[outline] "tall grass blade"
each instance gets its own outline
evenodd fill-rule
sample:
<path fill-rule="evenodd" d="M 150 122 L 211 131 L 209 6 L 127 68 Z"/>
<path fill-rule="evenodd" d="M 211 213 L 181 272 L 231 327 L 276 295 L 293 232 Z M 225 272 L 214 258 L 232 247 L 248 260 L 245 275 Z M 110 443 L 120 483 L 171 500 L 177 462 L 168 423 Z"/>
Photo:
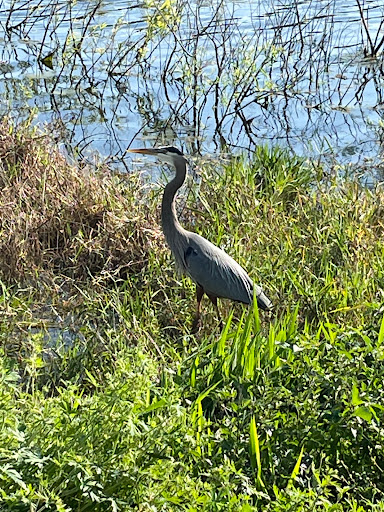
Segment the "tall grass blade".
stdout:
<path fill-rule="evenodd" d="M 190 382 L 191 387 L 193 387 L 193 389 L 196 385 L 196 378 L 197 368 L 199 364 L 200 359 L 198 355 L 197 355 L 193 362 L 191 367 Z"/>
<path fill-rule="evenodd" d="M 276 337 L 275 330 L 273 324 L 270 324 L 268 339 L 268 362 L 270 362 L 273 360 L 275 353 L 275 343 Z"/>
<path fill-rule="evenodd" d="M 291 315 L 289 323 L 287 330 L 287 340 L 293 336 L 296 333 L 297 329 L 297 323 L 299 307 L 299 304 L 297 304 L 294 310 Z"/>
<path fill-rule="evenodd" d="M 292 485 L 296 478 L 299 473 L 302 459 L 304 451 L 304 445 L 303 445 L 300 452 L 298 459 L 293 470 L 291 474 L 290 479 L 287 486 L 287 489 Z"/>
<path fill-rule="evenodd" d="M 229 315 L 225 326 L 223 330 L 216 346 L 216 353 L 221 357 L 223 357 L 225 352 L 225 345 L 230 327 L 232 322 L 233 315 L 233 311 L 232 309 Z"/>
<path fill-rule="evenodd" d="M 383 315 L 380 327 L 380 329 L 378 337 L 378 347 L 381 347 L 383 343 L 384 339 L 384 315 Z"/>
<path fill-rule="evenodd" d="M 250 458 L 253 469 L 257 471 L 257 482 L 261 488 L 265 486 L 262 480 L 261 475 L 262 470 L 261 463 L 260 447 L 257 430 L 255 418 L 256 417 L 252 416 L 250 427 Z"/>
<path fill-rule="evenodd" d="M 254 326 L 255 332 L 259 332 L 260 330 L 261 325 L 260 320 L 259 311 L 256 294 L 254 291 L 253 298 L 253 310 Z"/>

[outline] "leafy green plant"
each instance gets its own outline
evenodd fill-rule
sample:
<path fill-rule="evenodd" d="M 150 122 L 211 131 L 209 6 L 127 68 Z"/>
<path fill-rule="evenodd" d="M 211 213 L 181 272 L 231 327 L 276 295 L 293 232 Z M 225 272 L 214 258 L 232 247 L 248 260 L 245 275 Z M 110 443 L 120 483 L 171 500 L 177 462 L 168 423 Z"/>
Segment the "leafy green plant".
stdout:
<path fill-rule="evenodd" d="M 157 226 L 159 193 L 132 175 L 125 181 L 110 173 L 74 168 L 53 152 L 47 140 L 24 128 L 17 129 L 17 159 L 10 150 L 16 131 L 3 129 L 3 146 L 10 151 L 0 153 L 4 178 L 0 194 L 2 236 L 9 239 L 8 250 L 0 252 L 1 283 L 0 308 L 0 500 L 3 510 L 21 512 L 33 510 L 78 511 L 136 510 L 257 511 L 285 512 L 296 510 L 369 512 L 383 510 L 383 391 L 383 207 L 382 187 L 364 188 L 355 178 L 331 179 L 315 167 L 282 151 L 262 148 L 250 163 L 239 157 L 218 170 L 206 167 L 197 186 L 193 185 L 181 215 L 183 223 L 221 245 L 247 268 L 254 279 L 265 287 L 275 306 L 273 313 L 258 312 L 256 301 L 252 307 L 220 303 L 225 328 L 219 330 L 213 309 L 204 302 L 204 328 L 195 336 L 189 332 L 195 305 L 193 287 L 187 279 L 179 279 Z M 45 238 L 42 222 L 55 227 L 54 235 Z M 77 212 L 70 217 L 65 205 L 71 200 Z M 65 197 L 58 191 L 57 182 L 65 184 Z M 63 244 L 56 248 L 51 241 L 59 236 Z M 77 191 L 82 191 L 81 206 L 74 199 Z M 104 213 L 95 225 L 95 211 Z M 93 265 L 101 253 L 103 265 Z"/>

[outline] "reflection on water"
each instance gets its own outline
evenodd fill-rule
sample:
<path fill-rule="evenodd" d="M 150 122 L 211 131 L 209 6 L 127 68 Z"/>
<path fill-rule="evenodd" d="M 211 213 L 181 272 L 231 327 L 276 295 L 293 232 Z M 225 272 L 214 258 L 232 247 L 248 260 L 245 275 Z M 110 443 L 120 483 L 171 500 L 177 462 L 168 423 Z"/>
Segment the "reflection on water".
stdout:
<path fill-rule="evenodd" d="M 228 148 L 252 149 L 258 143 L 266 141 L 290 147 L 297 153 L 355 163 L 370 158 L 373 166 L 381 159 L 383 97 L 383 62 L 380 55 L 368 56 L 372 49 L 379 48 L 383 34 L 384 8 L 379 0 L 364 3 L 360 13 L 357 1 L 321 0 L 251 2 L 171 2 L 163 6 L 157 2 L 65 1 L 36 0 L 29 2 L 0 2 L 0 21 L 2 29 L 0 60 L 1 112 L 23 117 L 34 107 L 37 111 L 37 120 L 52 122 L 60 137 L 67 138 L 82 153 L 94 149 L 122 164 L 124 152 L 135 137 L 170 143 L 176 140 L 189 152 L 213 152 Z"/>

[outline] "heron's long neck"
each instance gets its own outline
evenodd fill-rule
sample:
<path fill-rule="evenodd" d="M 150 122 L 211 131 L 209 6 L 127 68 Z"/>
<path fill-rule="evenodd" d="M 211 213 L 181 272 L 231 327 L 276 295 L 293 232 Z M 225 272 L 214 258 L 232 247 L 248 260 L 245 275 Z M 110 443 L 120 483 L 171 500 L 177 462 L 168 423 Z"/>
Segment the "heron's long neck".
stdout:
<path fill-rule="evenodd" d="M 176 168 L 176 177 L 165 186 L 162 202 L 162 210 L 161 214 L 163 231 L 166 239 L 172 250 L 172 243 L 175 239 L 175 233 L 180 233 L 183 229 L 178 220 L 175 207 L 175 197 L 177 192 L 184 182 L 186 175 L 186 164 L 182 164 Z"/>

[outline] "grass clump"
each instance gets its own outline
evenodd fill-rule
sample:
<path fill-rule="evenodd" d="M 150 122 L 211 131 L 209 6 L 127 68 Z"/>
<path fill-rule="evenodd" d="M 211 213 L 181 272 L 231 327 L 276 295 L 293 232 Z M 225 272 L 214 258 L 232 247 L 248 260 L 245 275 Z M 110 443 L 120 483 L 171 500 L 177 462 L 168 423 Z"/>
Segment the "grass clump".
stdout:
<path fill-rule="evenodd" d="M 383 188 L 363 188 L 355 178 L 332 178 L 311 164 L 281 150 L 259 147 L 252 161 L 236 159 L 218 171 L 207 165 L 188 205 L 194 213 L 193 228 L 223 247 L 243 264 L 257 283 L 261 281 L 276 307 L 272 315 L 259 315 L 258 309 L 222 303 L 226 325 L 220 333 L 213 313 L 206 304 L 205 327 L 196 337 L 190 334 L 195 294 L 188 280 L 179 282 L 157 226 L 159 198 L 135 176 L 117 177 L 104 170 L 93 171 L 69 165 L 48 139 L 22 126 L 16 130 L 5 123 L 3 131 L 1 207 L 6 214 L 1 221 L 2 236 L 8 236 L 8 253 L 1 252 L 0 381 L 0 502 L 5 510 L 107 511 L 111 510 L 292 511 L 384 511 L 383 396 L 384 323 L 382 310 Z M 184 225 L 193 225 L 184 210 Z"/>
<path fill-rule="evenodd" d="M 160 246 L 154 218 L 141 199 L 140 179 L 135 174 L 122 180 L 101 169 L 95 174 L 89 169 L 71 165 L 47 135 L 23 126 L 16 129 L 4 119 L 0 126 L 0 189 L 1 219 L 0 274 L 4 280 L 20 282 L 24 277 L 28 283 L 36 274 L 40 280 L 43 274 L 52 279 L 53 274 L 64 273 L 74 279 L 86 280 L 91 276 L 101 276 L 107 273 L 124 277 L 131 272 L 136 274 L 147 263 L 150 254 Z"/>

